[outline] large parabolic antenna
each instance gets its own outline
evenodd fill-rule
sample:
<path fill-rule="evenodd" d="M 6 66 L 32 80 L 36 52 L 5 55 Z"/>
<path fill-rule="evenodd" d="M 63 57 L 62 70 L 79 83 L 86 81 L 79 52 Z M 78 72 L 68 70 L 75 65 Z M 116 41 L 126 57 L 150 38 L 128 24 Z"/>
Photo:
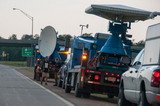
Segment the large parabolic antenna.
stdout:
<path fill-rule="evenodd" d="M 127 22 L 133 22 L 141 20 L 143 21 L 148 19 L 156 17 L 158 15 L 160 15 L 160 12 L 154 12 L 146 11 L 144 10 L 131 7 L 122 5 L 92 5 L 88 8 L 87 8 L 85 12 L 89 14 L 93 14 L 104 18 L 112 21 Z"/>
<path fill-rule="evenodd" d="M 85 12 L 89 14 L 93 14 L 106 19 L 110 20 L 109 24 L 109 28 L 108 31 L 113 35 L 109 37 L 107 41 L 101 49 L 100 52 L 108 53 L 113 54 L 117 54 L 126 55 L 126 51 L 123 45 L 124 43 L 127 48 L 127 50 L 131 51 L 131 46 L 132 44 L 130 40 L 128 40 L 126 33 L 127 33 L 127 29 L 130 29 L 131 27 L 131 23 L 133 23 L 137 21 L 144 21 L 155 17 L 158 15 L 160 15 L 160 12 L 154 12 L 146 11 L 144 10 L 131 7 L 122 5 L 92 5 L 88 8 L 87 8 Z M 129 56 L 130 55 L 132 54 L 128 52 Z"/>
<path fill-rule="evenodd" d="M 40 52 L 43 57 L 50 56 L 54 51 L 56 46 L 57 38 L 56 32 L 54 28 L 50 26 L 48 26 L 43 29 L 42 30 L 40 35 L 39 42 L 38 43 Z"/>

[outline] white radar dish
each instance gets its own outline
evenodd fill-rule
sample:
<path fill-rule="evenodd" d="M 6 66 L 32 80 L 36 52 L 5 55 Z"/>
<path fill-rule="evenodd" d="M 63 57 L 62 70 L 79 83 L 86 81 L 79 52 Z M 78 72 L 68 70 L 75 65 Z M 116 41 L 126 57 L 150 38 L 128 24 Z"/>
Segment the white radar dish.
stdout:
<path fill-rule="evenodd" d="M 154 12 L 146 11 L 144 10 L 131 7 L 122 5 L 91 5 L 90 7 L 85 10 L 85 12 L 89 14 L 93 14 L 104 18 L 112 21 L 127 22 L 133 22 L 142 20 L 142 21 L 152 18 L 157 17 L 155 16 L 160 15 L 160 12 Z"/>
<path fill-rule="evenodd" d="M 45 27 L 44 29 L 42 29 L 38 43 L 40 52 L 43 57 L 49 56 L 48 57 L 54 52 L 56 46 L 57 40 L 57 36 L 56 32 L 54 28 L 50 26 Z"/>

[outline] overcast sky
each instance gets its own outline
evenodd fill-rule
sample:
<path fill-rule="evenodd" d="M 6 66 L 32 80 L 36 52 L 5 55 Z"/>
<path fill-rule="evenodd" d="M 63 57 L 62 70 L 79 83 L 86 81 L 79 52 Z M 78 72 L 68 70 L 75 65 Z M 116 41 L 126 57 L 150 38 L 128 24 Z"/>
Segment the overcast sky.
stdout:
<path fill-rule="evenodd" d="M 60 34 L 64 34 L 79 35 L 80 33 L 80 29 L 79 25 L 82 24 L 89 24 L 89 28 L 88 29 L 84 29 L 83 33 L 93 33 L 93 34 L 97 32 L 108 33 L 107 30 L 108 24 L 108 20 L 99 17 L 94 15 L 88 14 L 85 13 L 85 9 L 91 5 L 92 4 L 118 4 L 125 5 L 150 11 L 159 11 L 160 13 L 160 0 L 0 0 L 0 36 L 7 38 L 11 35 L 16 33 L 19 39 L 24 34 L 31 34 L 31 20 L 29 19 L 19 11 L 13 11 L 13 8 L 18 8 L 22 10 L 28 14 L 34 17 L 34 34 L 40 34 L 41 29 L 49 25 L 53 26 L 59 33 Z M 143 39 L 145 39 L 146 30 L 148 26 L 156 23 L 160 23 L 160 16 L 152 20 L 150 20 L 142 22 L 138 22 L 132 25 L 132 29 L 129 32 L 129 34 L 132 34 L 135 41 L 139 41 Z"/>

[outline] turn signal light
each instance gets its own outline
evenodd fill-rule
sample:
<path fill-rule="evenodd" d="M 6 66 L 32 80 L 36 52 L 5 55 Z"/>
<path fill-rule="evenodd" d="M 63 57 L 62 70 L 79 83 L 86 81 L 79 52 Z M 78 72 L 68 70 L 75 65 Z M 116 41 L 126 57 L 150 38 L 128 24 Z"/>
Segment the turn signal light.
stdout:
<path fill-rule="evenodd" d="M 82 56 L 82 60 L 86 60 L 87 58 L 87 54 L 85 52 Z"/>

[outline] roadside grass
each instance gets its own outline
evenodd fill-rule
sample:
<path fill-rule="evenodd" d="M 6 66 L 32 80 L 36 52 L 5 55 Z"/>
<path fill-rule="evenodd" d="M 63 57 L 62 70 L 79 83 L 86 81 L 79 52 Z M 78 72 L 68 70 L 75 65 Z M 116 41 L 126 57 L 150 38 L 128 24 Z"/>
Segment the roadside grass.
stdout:
<path fill-rule="evenodd" d="M 0 64 L 11 66 L 20 67 L 26 67 L 27 66 L 27 62 L 25 61 L 0 61 Z"/>

